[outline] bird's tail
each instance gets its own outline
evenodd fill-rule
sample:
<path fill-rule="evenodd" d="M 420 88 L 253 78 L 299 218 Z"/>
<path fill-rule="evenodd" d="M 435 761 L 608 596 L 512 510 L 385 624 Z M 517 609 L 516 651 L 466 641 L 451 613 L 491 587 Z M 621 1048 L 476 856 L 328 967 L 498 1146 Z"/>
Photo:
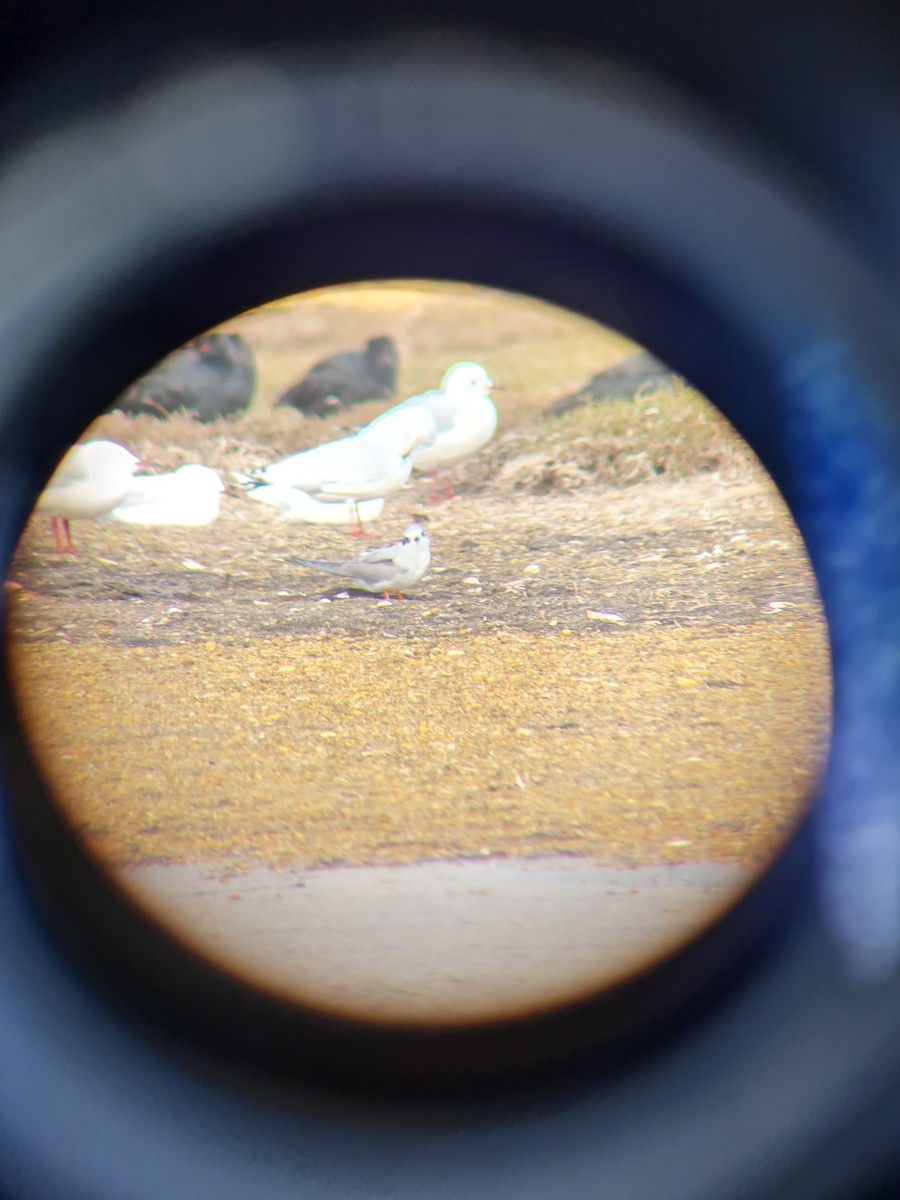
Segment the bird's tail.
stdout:
<path fill-rule="evenodd" d="M 342 564 L 336 564 L 318 560 L 309 560 L 299 558 L 290 560 L 294 564 L 321 571 L 341 577 L 352 578 L 352 573 Z"/>
<path fill-rule="evenodd" d="M 247 474 L 236 471 L 231 472 L 233 484 L 237 487 L 248 490 L 256 487 L 266 482 L 263 470 L 250 469 L 252 470 Z"/>
<path fill-rule="evenodd" d="M 283 494 L 284 490 L 266 482 L 259 472 L 252 472 L 248 474 L 232 471 L 228 490 L 231 495 L 238 496 L 244 495 L 248 498 L 277 506 L 283 506 Z"/>

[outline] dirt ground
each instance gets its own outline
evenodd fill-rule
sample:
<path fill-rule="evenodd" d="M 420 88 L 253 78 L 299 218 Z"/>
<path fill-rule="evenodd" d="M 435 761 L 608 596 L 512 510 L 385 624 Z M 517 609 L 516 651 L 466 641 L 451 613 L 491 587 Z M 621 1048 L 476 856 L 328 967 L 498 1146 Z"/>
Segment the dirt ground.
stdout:
<path fill-rule="evenodd" d="M 118 527 L 87 527 L 80 562 L 55 559 L 42 528 L 28 530 L 11 596 L 11 654 L 34 744 L 73 820 L 104 858 L 114 862 L 222 860 L 229 863 L 369 863 L 476 854 L 583 853 L 607 862 L 762 861 L 793 825 L 816 779 L 828 731 L 828 661 L 813 583 L 786 518 L 773 513 L 759 484 L 731 486 L 708 478 L 680 484 L 644 485 L 625 496 L 579 495 L 527 503 L 462 497 L 430 517 L 434 568 L 405 604 L 351 593 L 290 562 L 298 554 L 343 555 L 347 534 L 292 525 L 236 499 L 209 529 L 133 531 Z M 395 525 L 424 510 L 413 502 Z"/>
<path fill-rule="evenodd" d="M 800 539 L 771 485 L 736 451 L 698 447 L 698 470 L 644 471 L 665 440 L 669 462 L 683 462 L 682 444 L 668 426 L 645 450 L 621 447 L 619 485 L 584 466 L 584 448 L 605 447 L 597 422 L 562 431 L 582 457 L 576 471 L 558 470 L 560 434 L 539 423 L 540 407 L 579 382 L 628 346 L 554 309 L 545 321 L 568 365 L 566 376 L 530 349 L 528 383 L 516 383 L 513 350 L 524 320 L 522 308 L 487 330 L 480 298 L 469 318 L 515 381 L 501 407 L 501 438 L 463 473 L 459 499 L 433 508 L 425 480 L 387 502 L 365 545 L 392 542 L 411 518 L 428 520 L 433 568 L 404 604 L 344 590 L 293 562 L 298 556 L 340 558 L 360 550 L 343 531 L 291 523 L 240 496 L 226 495 L 218 522 L 202 529 L 151 529 L 88 523 L 77 526 L 78 561 L 57 557 L 44 522 L 30 522 L 7 586 L 7 639 L 15 684 L 34 751 L 74 827 L 107 864 L 208 863 L 227 873 L 267 866 L 401 863 L 474 856 L 582 855 L 614 865 L 715 861 L 761 866 L 801 816 L 823 764 L 830 723 L 830 670 L 824 621 Z M 249 417 L 201 430 L 185 419 L 104 417 L 94 435 L 116 436 L 163 469 L 191 457 L 227 471 L 336 436 L 333 426 L 268 407 L 291 373 L 284 356 L 286 309 L 227 326 L 257 335 L 262 397 Z M 334 306 L 344 346 L 391 329 L 410 358 L 416 327 L 428 331 L 429 300 L 417 294 L 403 307 Z M 426 376 L 458 357 L 489 358 L 482 343 L 462 351 L 463 335 L 448 321 L 444 342 L 420 348 L 416 369 Z M 609 440 L 644 436 L 639 417 L 663 411 L 651 403 L 611 406 Z M 306 363 L 331 350 L 325 304 L 307 326 Z M 669 420 L 692 422 L 684 401 Z"/>

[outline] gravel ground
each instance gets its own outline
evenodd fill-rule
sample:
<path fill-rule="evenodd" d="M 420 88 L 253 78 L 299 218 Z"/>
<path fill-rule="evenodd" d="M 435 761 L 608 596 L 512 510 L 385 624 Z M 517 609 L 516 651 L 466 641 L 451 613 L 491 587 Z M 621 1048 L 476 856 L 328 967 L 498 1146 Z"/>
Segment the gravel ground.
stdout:
<path fill-rule="evenodd" d="M 111 863 L 212 861 L 237 871 L 256 865 L 371 864 L 478 855 L 582 854 L 617 865 L 714 860 L 757 865 L 768 859 L 800 816 L 820 770 L 829 731 L 830 691 L 826 633 L 810 571 L 794 528 L 765 483 L 731 484 L 714 474 L 684 482 L 551 496 L 473 494 L 429 510 L 424 482 L 378 524 L 386 542 L 414 515 L 429 517 L 433 569 L 404 604 L 333 588 L 329 579 L 292 564 L 298 554 L 330 557 L 357 551 L 344 532 L 291 525 L 262 507 L 235 498 L 206 530 L 140 530 L 106 524 L 83 528 L 80 561 L 57 559 L 42 523 L 27 530 L 8 592 L 10 653 L 30 736 L 56 792 L 81 834 Z"/>

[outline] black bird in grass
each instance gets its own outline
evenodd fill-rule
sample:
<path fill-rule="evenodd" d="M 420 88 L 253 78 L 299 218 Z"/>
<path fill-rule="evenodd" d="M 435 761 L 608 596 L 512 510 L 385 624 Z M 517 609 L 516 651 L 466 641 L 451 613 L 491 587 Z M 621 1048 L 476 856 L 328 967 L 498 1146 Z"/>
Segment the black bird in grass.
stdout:
<path fill-rule="evenodd" d="M 316 363 L 302 380 L 284 392 L 275 403 L 280 406 L 291 406 L 306 415 L 325 416 L 342 408 L 374 399 L 390 399 L 395 393 L 398 356 L 395 344 L 389 336 L 378 336 L 369 340 L 364 349 L 339 353 Z"/>
<path fill-rule="evenodd" d="M 645 385 L 671 386 L 678 377 L 663 363 L 644 349 L 595 375 L 577 391 L 556 401 L 545 410 L 545 415 L 558 416 L 585 405 L 621 398 L 631 401 Z"/>
<path fill-rule="evenodd" d="M 240 334 L 208 333 L 191 341 L 165 358 L 158 366 L 136 381 L 111 407 L 130 414 L 149 413 L 162 418 L 181 409 L 206 424 L 221 416 L 231 416 L 243 412 L 250 404 L 256 386 L 256 369 L 251 348 Z"/>

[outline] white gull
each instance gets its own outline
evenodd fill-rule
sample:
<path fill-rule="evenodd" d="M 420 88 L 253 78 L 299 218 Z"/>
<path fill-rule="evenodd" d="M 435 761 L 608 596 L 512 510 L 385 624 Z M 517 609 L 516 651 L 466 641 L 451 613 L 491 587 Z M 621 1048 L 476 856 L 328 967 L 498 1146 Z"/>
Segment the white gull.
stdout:
<path fill-rule="evenodd" d="M 373 435 L 364 429 L 359 435 L 343 438 L 290 456 L 253 473 L 253 482 L 281 489 L 291 489 L 324 503 L 346 502 L 354 532 L 361 532 L 358 504 L 362 501 L 380 499 L 399 491 L 407 481 L 412 468 L 410 454 L 415 448 L 431 441 L 435 434 L 435 421 L 426 411 L 407 412 L 387 422 Z M 269 503 L 278 503 L 270 491 L 262 499 Z M 287 509 L 289 497 L 283 497 L 280 506 Z"/>
<path fill-rule="evenodd" d="M 225 487 L 217 472 L 211 468 L 198 464 L 187 464 L 168 474 L 133 477 L 128 493 L 121 502 L 109 515 L 115 521 L 148 526 L 201 526 L 211 524 L 219 515 L 220 497 Z"/>
<path fill-rule="evenodd" d="M 141 460 L 121 444 L 105 440 L 95 440 L 75 445 L 65 455 L 36 503 L 35 510 L 50 515 L 58 551 L 75 554 L 69 523 L 73 519 L 97 519 L 106 515 L 122 501 L 132 485 L 132 477 Z M 66 545 L 62 541 L 59 529 L 60 521 L 66 536 Z"/>
<path fill-rule="evenodd" d="M 493 383 L 486 370 L 479 363 L 459 362 L 445 372 L 440 389 L 414 396 L 384 413 L 362 430 L 359 436 L 377 437 L 380 425 L 395 421 L 400 413 L 416 410 L 428 413 L 435 422 L 435 434 L 431 442 L 415 448 L 410 455 L 413 467 L 431 473 L 432 479 L 432 500 L 437 502 L 436 476 L 481 449 L 494 434 L 497 424 L 497 410 L 489 394 Z M 446 490 L 447 498 L 451 498 L 453 494 L 448 472 Z"/>

